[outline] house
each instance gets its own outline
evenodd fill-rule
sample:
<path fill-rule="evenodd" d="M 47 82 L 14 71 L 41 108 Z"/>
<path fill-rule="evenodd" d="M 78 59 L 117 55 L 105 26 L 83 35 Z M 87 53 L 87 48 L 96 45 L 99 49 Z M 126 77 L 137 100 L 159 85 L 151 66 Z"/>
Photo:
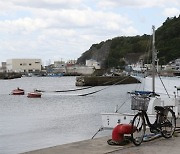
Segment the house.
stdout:
<path fill-rule="evenodd" d="M 2 62 L 1 64 L 0 71 L 1 72 L 6 72 L 6 62 Z"/>

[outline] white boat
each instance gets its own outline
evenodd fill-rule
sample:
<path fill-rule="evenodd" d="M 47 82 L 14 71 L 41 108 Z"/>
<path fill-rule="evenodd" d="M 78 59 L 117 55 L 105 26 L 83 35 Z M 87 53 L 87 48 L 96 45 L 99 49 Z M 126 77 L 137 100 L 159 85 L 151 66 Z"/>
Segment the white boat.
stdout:
<path fill-rule="evenodd" d="M 148 115 L 150 119 L 150 122 L 154 122 L 156 114 L 155 113 L 154 107 L 157 106 L 170 106 L 172 107 L 174 112 L 175 112 L 176 117 L 179 117 L 179 113 L 180 106 L 179 108 L 180 102 L 180 95 L 178 94 L 178 90 L 180 93 L 180 79 L 178 78 L 166 78 L 162 77 L 162 78 L 155 77 L 155 61 L 157 53 L 156 54 L 155 45 L 155 29 L 153 25 L 153 36 L 152 55 L 153 59 L 152 60 L 152 65 L 153 71 L 152 77 L 142 78 L 143 77 L 138 78 L 143 83 L 141 83 L 143 91 L 137 91 L 133 93 L 130 93 L 131 97 L 132 97 L 131 102 L 132 104 L 134 95 L 139 95 L 139 93 L 143 92 L 149 92 L 150 89 L 152 89 L 151 92 L 154 96 L 149 97 L 147 112 Z M 120 113 L 122 112 L 116 110 L 115 112 L 111 113 L 101 113 L 102 121 L 102 126 L 101 130 L 108 129 L 112 129 L 119 124 L 127 124 L 131 123 L 132 120 L 137 111 L 135 111 L 128 113 Z M 165 81 L 162 85 L 161 80 Z M 155 93 L 160 94 L 158 95 L 154 95 Z M 165 86 L 168 89 L 164 89 Z M 156 93 L 155 91 L 156 88 Z"/>
<path fill-rule="evenodd" d="M 177 94 L 177 88 L 180 87 L 180 78 L 176 77 L 162 77 L 156 76 L 155 79 L 155 85 L 156 93 L 163 95 L 175 96 L 174 95 L 176 92 Z M 144 77 L 133 76 L 136 78 L 141 82 L 141 88 L 147 91 L 150 91 L 152 88 L 152 77 L 148 76 L 143 78 Z"/>
<path fill-rule="evenodd" d="M 149 103 L 147 111 L 151 124 L 155 119 L 156 114 L 154 108 L 156 106 L 172 106 L 174 111 L 177 118 L 179 117 L 179 111 L 180 99 L 179 97 L 173 98 L 167 98 L 167 97 L 162 98 L 159 96 L 155 96 L 157 97 L 151 97 Z M 117 112 L 105 113 L 101 113 L 102 123 L 102 129 L 112 129 L 118 124 L 130 124 L 133 118 L 136 113 L 136 111 L 133 112 L 135 113 L 125 113 Z"/>

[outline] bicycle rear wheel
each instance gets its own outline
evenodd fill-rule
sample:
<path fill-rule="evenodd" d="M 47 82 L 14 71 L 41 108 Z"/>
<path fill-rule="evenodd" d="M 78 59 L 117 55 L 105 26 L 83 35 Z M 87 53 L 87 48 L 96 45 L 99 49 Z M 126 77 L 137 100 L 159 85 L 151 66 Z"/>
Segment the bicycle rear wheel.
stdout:
<path fill-rule="evenodd" d="M 161 132 L 163 137 L 168 138 L 172 137 L 172 136 L 174 133 L 176 126 L 176 119 L 175 114 L 171 109 L 167 108 L 164 112 L 164 114 L 162 115 L 160 115 L 161 123 Z"/>
<path fill-rule="evenodd" d="M 133 143 L 137 146 L 138 146 L 142 143 L 145 132 L 145 121 L 143 115 L 140 113 L 139 113 L 134 116 L 136 117 L 134 117 L 132 122 L 133 132 L 131 135 Z"/>

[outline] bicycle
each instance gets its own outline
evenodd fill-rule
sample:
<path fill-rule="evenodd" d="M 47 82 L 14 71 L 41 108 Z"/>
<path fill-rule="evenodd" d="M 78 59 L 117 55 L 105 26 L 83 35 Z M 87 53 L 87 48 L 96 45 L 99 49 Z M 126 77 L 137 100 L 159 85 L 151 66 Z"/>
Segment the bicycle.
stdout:
<path fill-rule="evenodd" d="M 138 146 L 143 142 L 143 138 L 145 134 L 146 128 L 147 125 L 150 129 L 150 132 L 153 133 L 161 133 L 162 136 L 166 138 L 171 138 L 174 133 L 176 126 L 176 119 L 175 114 L 171 108 L 173 107 L 169 106 L 155 106 L 154 108 L 156 113 L 156 117 L 154 123 L 151 123 L 147 114 L 147 110 L 150 99 L 150 97 L 145 95 L 142 95 L 138 96 L 132 96 L 132 100 L 131 109 L 134 110 L 138 110 L 138 112 L 134 117 L 132 121 L 132 128 L 133 132 L 131 134 L 132 142 L 137 146 Z"/>

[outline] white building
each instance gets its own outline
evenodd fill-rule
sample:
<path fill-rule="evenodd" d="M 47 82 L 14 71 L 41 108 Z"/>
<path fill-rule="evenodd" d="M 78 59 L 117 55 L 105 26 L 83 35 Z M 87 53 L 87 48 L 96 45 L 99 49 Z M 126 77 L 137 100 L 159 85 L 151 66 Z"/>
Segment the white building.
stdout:
<path fill-rule="evenodd" d="M 32 72 L 30 73 L 35 72 L 41 71 L 42 64 L 41 59 L 8 59 L 6 62 L 6 68 L 8 72 Z"/>
<path fill-rule="evenodd" d="M 75 73 L 85 75 L 90 75 L 95 71 L 94 67 L 80 66 L 76 65 L 78 66 L 71 66 L 67 67 L 66 72 L 66 73 L 75 74 Z"/>
<path fill-rule="evenodd" d="M 86 66 L 90 67 L 94 67 L 96 69 L 100 69 L 101 67 L 100 68 L 100 63 L 92 59 L 88 60 L 86 60 Z"/>
<path fill-rule="evenodd" d="M 54 61 L 54 67 L 56 68 L 60 68 L 65 67 L 65 62 L 63 61 Z"/>
<path fill-rule="evenodd" d="M 68 60 L 67 63 L 67 65 L 73 65 L 77 63 L 77 60 Z"/>

